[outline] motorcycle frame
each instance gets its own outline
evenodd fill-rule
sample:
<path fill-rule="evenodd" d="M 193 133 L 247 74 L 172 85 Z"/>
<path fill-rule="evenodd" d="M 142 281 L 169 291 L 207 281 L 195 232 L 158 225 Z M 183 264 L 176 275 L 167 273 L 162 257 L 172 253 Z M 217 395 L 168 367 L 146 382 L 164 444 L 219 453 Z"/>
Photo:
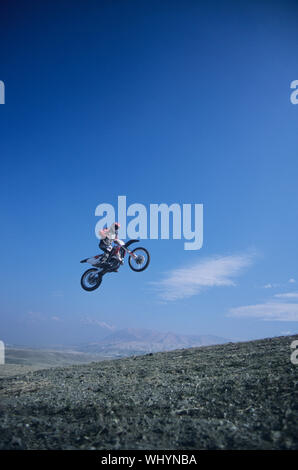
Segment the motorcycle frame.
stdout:
<path fill-rule="evenodd" d="M 126 243 L 119 239 L 115 239 L 114 242 L 117 246 L 118 247 L 113 247 L 114 252 L 113 255 L 117 255 L 121 249 L 121 247 L 124 251 L 124 257 L 126 253 L 127 253 L 135 259 L 138 257 L 133 252 L 128 249 L 128 246 L 133 243 L 140 241 L 136 239 L 134 239 L 130 240 Z M 97 266 L 92 265 L 95 270 L 102 276 L 108 272 L 113 272 L 114 270 L 107 267 L 103 267 Z M 88 261 L 86 260 L 88 259 L 81 261 L 82 262 Z"/>

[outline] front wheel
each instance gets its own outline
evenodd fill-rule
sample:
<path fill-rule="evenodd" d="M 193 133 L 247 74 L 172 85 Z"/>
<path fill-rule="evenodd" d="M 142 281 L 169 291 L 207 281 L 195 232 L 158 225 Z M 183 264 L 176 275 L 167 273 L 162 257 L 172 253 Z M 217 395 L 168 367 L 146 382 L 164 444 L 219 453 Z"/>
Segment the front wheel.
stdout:
<path fill-rule="evenodd" d="M 135 256 L 130 255 L 129 258 L 128 262 L 130 267 L 133 271 L 139 272 L 143 271 L 148 267 L 150 260 L 150 254 L 145 248 L 139 247 L 135 249 L 132 252 Z"/>
<path fill-rule="evenodd" d="M 88 291 L 92 291 L 98 288 L 100 285 L 102 281 L 102 277 L 99 273 L 97 269 L 91 268 L 84 273 L 81 278 L 81 285 L 84 290 Z"/>

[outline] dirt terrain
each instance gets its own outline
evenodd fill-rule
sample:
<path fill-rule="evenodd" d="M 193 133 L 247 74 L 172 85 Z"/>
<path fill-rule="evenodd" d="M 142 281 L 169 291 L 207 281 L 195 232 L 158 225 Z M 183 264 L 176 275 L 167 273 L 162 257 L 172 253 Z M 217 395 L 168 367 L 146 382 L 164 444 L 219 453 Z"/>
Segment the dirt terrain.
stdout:
<path fill-rule="evenodd" d="M 290 363 L 291 343 L 298 335 L 246 342 L 177 350 L 72 366 L 33 371 L 12 377 L 0 378 L 0 449 L 149 449 L 298 449 L 298 366 Z"/>

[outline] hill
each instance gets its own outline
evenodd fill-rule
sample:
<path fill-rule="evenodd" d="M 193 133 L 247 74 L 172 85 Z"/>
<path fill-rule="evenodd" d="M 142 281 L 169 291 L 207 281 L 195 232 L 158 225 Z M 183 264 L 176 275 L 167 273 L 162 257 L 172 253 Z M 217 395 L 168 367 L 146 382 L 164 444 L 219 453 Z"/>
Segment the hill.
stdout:
<path fill-rule="evenodd" d="M 89 363 L 95 360 L 105 359 L 97 355 L 74 351 L 65 351 L 42 349 L 19 347 L 5 347 L 5 364 L 0 366 L 0 377 L 11 376 L 25 374 L 32 371 L 53 367 L 85 363 Z"/>
<path fill-rule="evenodd" d="M 235 343 L 154 353 L 67 367 L 52 368 L 13 377 L 0 379 L 0 449 L 122 449 L 298 449 L 298 421 L 298 366 L 290 362 L 290 344 L 296 337 L 286 336 L 242 343 Z"/>

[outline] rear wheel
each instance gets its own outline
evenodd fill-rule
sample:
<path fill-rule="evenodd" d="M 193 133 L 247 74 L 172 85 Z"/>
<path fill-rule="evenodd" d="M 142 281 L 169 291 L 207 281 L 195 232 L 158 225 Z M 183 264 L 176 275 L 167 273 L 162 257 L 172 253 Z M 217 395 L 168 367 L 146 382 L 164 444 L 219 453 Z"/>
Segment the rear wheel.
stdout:
<path fill-rule="evenodd" d="M 92 291 L 98 288 L 100 285 L 102 281 L 102 277 L 98 270 L 94 268 L 91 268 L 84 273 L 81 278 L 81 285 L 84 290 L 88 291 Z"/>
<path fill-rule="evenodd" d="M 150 254 L 145 248 L 139 247 L 135 249 L 131 252 L 136 256 L 129 256 L 129 258 L 128 262 L 131 269 L 136 272 L 140 272 L 145 270 L 148 266 L 150 261 Z"/>

